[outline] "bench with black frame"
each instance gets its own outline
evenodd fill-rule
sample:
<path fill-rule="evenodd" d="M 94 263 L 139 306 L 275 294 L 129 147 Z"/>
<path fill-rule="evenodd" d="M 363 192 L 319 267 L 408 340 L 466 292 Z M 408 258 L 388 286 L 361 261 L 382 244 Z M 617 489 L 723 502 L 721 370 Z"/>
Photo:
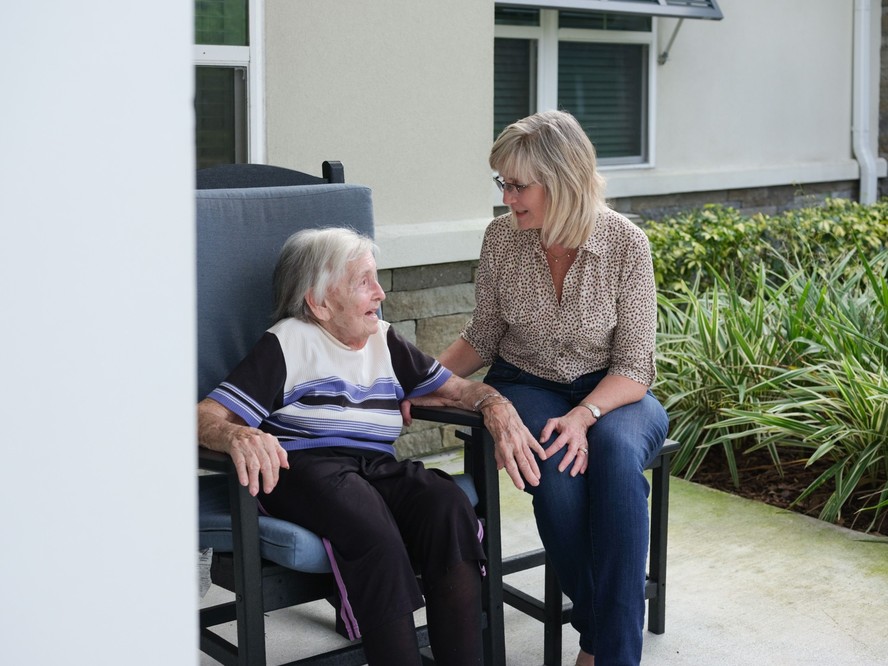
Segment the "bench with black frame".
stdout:
<path fill-rule="evenodd" d="M 283 242 L 292 232 L 307 226 L 348 226 L 373 235 L 372 203 L 369 188 L 345 184 L 341 163 L 327 162 L 323 179 L 267 165 L 231 165 L 197 176 L 198 398 L 205 396 L 248 351 L 268 325 L 272 304 L 270 273 Z M 265 612 L 331 597 L 336 593 L 331 574 L 323 570 L 323 546 L 315 535 L 294 534 L 289 526 L 274 525 L 275 519 L 258 515 L 256 500 L 239 484 L 228 456 L 199 448 L 199 468 L 212 473 L 199 476 L 200 495 L 199 528 L 201 547 L 213 547 L 212 582 L 235 593 L 234 601 L 200 609 L 200 649 L 225 665 L 265 665 Z M 485 524 L 485 548 L 488 560 L 483 590 L 483 621 L 485 665 L 506 666 L 503 603 L 507 603 L 544 623 L 545 664 L 560 664 L 561 626 L 570 619 L 570 604 L 563 604 L 561 592 L 551 567 L 546 567 L 546 593 L 542 601 L 503 583 L 503 576 L 546 564 L 542 549 L 502 559 L 498 476 L 492 443 L 479 415 L 461 410 L 413 407 L 413 418 L 461 426 L 458 436 L 465 442 L 465 474 L 456 478 L 473 499 L 478 516 Z M 649 631 L 663 633 L 665 625 L 666 548 L 670 459 L 678 445 L 669 441 L 652 466 L 651 556 L 646 596 L 649 601 Z M 286 665 L 342 666 L 364 664 L 360 642 L 322 654 L 303 657 Z M 235 620 L 237 627 L 237 645 L 223 638 L 211 628 Z M 428 634 L 425 626 L 416 630 L 427 658 Z M 299 556 L 310 561 L 305 572 L 291 566 Z M 261 178 L 271 178 L 272 187 L 264 186 Z"/>

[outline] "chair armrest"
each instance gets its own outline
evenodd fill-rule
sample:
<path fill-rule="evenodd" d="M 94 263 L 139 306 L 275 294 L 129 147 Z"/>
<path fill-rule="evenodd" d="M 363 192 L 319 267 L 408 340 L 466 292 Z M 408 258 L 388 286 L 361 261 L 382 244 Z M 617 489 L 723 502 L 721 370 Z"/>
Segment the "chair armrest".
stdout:
<path fill-rule="evenodd" d="M 431 407 L 411 405 L 411 416 L 415 419 L 476 428 L 483 428 L 484 425 L 482 416 L 479 413 L 458 408 L 446 407 Z"/>
<path fill-rule="evenodd" d="M 223 473 L 233 473 L 236 471 L 232 460 L 229 455 L 198 446 L 198 468 L 204 470 Z"/>

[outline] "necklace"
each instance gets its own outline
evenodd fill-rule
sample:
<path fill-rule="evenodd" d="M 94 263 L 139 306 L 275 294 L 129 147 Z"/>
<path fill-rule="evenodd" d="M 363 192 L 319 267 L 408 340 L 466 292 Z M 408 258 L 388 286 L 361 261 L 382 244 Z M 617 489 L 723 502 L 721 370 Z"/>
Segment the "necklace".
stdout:
<path fill-rule="evenodd" d="M 547 248 L 543 246 L 544 251 L 548 256 L 552 258 L 555 263 L 558 263 L 560 259 L 566 258 L 570 259 L 572 254 L 571 250 L 567 250 L 561 255 L 556 255 Z"/>

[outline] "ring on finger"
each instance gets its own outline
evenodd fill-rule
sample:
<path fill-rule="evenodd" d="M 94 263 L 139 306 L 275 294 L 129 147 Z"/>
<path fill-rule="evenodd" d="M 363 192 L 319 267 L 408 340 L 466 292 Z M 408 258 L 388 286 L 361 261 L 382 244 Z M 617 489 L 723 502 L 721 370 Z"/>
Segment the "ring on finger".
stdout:
<path fill-rule="evenodd" d="M 588 449 L 584 447 L 582 447 L 578 449 L 578 452 L 583 454 L 586 455 L 588 454 Z"/>

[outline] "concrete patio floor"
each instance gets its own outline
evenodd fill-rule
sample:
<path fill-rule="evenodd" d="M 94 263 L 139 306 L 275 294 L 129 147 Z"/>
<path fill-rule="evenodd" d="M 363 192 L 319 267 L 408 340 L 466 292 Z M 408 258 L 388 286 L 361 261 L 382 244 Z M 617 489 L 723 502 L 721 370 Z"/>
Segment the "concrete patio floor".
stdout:
<path fill-rule="evenodd" d="M 646 632 L 642 663 L 710 666 L 837 664 L 842 666 L 888 664 L 888 540 L 875 538 L 675 478 L 671 482 L 666 617 L 666 632 L 658 636 Z M 270 613 L 266 620 L 268 665 L 281 664 L 346 642 L 331 630 L 333 618 L 330 606 L 324 602 Z M 515 490 L 507 476 L 501 475 L 504 556 L 540 546 L 527 494 Z M 542 625 L 507 606 L 505 612 L 508 666 L 541 666 L 543 651 Z M 509 576 L 509 582 L 538 595 L 542 590 L 542 568 Z M 568 624 L 563 631 L 563 665 L 573 665 L 577 648 L 577 634 Z M 427 458 L 427 464 L 454 470 L 459 463 L 452 455 Z M 202 603 L 214 603 L 231 595 L 213 585 Z M 297 624 L 316 628 L 297 637 L 290 629 Z M 200 666 L 210 666 L 217 663 L 201 653 Z"/>

